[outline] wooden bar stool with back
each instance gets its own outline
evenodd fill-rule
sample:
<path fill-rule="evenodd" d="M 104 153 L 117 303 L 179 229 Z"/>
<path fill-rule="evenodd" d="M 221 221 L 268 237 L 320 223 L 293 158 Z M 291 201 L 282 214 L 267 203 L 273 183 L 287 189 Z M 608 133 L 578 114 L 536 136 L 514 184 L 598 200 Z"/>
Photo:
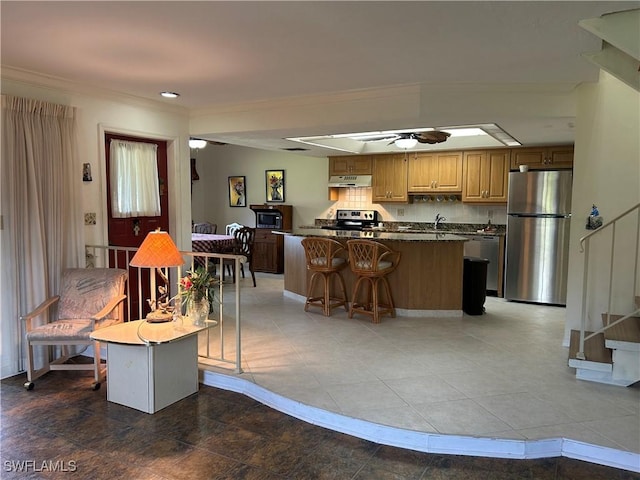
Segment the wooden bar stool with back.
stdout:
<path fill-rule="evenodd" d="M 309 284 L 304 310 L 308 311 L 310 305 L 321 307 L 325 316 L 330 316 L 333 308 L 343 305 L 348 312 L 348 304 L 345 283 L 340 271 L 349 264 L 347 258 L 342 256 L 345 251 L 344 246 L 337 241 L 328 238 L 308 237 L 303 239 L 301 243 L 305 252 L 307 268 L 312 274 Z M 337 278 L 340 290 L 341 296 L 331 296 L 331 285 L 333 277 Z M 314 290 L 317 280 L 322 277 L 323 290 L 321 296 L 314 296 Z"/>
<path fill-rule="evenodd" d="M 352 239 L 347 241 L 350 268 L 357 277 L 353 292 L 349 318 L 352 318 L 354 313 L 362 313 L 372 317 L 372 323 L 380 323 L 380 315 L 389 314 L 395 319 L 395 309 L 387 276 L 398 266 L 400 259 L 400 252 L 396 252 L 381 243 L 369 240 Z M 383 303 L 380 297 L 380 286 L 383 287 L 387 303 Z M 358 296 L 366 293 L 365 299 L 360 302 Z"/>

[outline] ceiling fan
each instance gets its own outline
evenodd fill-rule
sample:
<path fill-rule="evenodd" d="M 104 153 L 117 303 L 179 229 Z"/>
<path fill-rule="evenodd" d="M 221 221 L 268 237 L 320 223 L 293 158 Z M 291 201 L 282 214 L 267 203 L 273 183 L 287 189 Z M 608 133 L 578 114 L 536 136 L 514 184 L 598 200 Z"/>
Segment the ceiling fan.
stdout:
<path fill-rule="evenodd" d="M 353 138 L 366 142 L 374 142 L 389 141 L 388 145 L 394 144 L 400 148 L 412 148 L 418 143 L 422 143 L 433 144 L 445 142 L 451 135 L 450 133 L 444 131 L 434 130 L 430 130 L 426 131 L 412 132 L 370 134 L 358 136 Z"/>
<path fill-rule="evenodd" d="M 416 143 L 422 143 L 433 144 L 445 142 L 449 138 L 451 134 L 447 132 L 435 130 L 431 130 L 416 133 L 412 132 L 403 133 L 399 133 L 393 141 L 389 143 L 389 145 L 395 143 L 400 146 L 397 142 L 403 140 L 410 140 L 414 147 Z"/>

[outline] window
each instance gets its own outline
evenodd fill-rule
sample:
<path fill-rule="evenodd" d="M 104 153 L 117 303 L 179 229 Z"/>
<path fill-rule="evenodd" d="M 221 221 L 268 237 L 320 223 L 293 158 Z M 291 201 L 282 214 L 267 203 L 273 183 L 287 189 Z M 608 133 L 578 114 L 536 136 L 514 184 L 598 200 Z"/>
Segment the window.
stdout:
<path fill-rule="evenodd" d="M 112 139 L 110 143 L 110 168 L 111 200 L 112 216 L 118 218 L 146 216 L 159 216 L 161 212 L 160 207 L 159 185 L 157 161 L 157 145 L 153 144 Z"/>

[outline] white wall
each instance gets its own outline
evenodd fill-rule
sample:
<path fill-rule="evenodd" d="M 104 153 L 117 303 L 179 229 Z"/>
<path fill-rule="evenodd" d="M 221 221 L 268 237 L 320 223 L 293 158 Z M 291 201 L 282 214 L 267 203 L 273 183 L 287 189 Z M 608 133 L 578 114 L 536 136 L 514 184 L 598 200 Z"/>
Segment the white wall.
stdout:
<path fill-rule="evenodd" d="M 584 255 L 579 250 L 579 239 L 590 232 L 584 228 L 592 203 L 597 205 L 605 222 L 640 202 L 640 93 L 602 71 L 599 83 L 594 85 L 582 85 L 579 89 L 576 129 L 573 196 L 572 201 L 573 216 L 571 225 L 567 311 L 564 344 L 568 344 L 571 329 L 579 329 L 581 312 Z M 614 301 L 613 313 L 630 313 L 634 294 L 625 288 L 632 284 L 634 274 L 633 255 L 626 246 L 636 237 L 632 226 L 626 225 L 616 232 L 616 237 L 623 240 L 622 251 L 629 254 L 620 257 L 616 263 L 616 280 L 613 291 Z M 596 294 L 590 302 L 593 314 L 587 321 L 587 329 L 602 327 L 599 314 L 607 310 L 605 297 L 608 290 L 608 267 L 606 263 L 609 254 L 602 242 L 597 242 L 593 247 L 595 263 L 589 266 Z"/>
<path fill-rule="evenodd" d="M 195 158 L 200 180 L 193 183 L 192 215 L 195 222 L 207 220 L 218 224 L 218 233 L 226 224 L 237 222 L 251 226 L 255 226 L 255 215 L 249 208 L 249 204 L 264 204 L 266 200 L 265 170 L 285 170 L 285 204 L 293 204 L 293 222 L 294 226 L 310 222 L 321 212 L 329 208 L 333 204 L 328 199 L 327 183 L 328 177 L 328 159 L 322 158 L 308 157 L 289 152 L 277 152 L 227 145 L 221 146 L 209 145 L 200 151 L 192 150 L 192 158 Z M 247 207 L 229 207 L 228 180 L 228 176 L 246 176 Z"/>
<path fill-rule="evenodd" d="M 61 88 L 42 87 L 35 83 L 2 78 L 2 93 L 29 98 L 44 100 L 59 104 L 76 106 L 78 110 L 78 141 L 79 155 L 78 176 L 82 177 L 82 163 L 91 163 L 93 182 L 82 182 L 82 202 L 76 213 L 83 218 L 85 213 L 96 213 L 96 224 L 84 228 L 85 243 L 103 245 L 107 244 L 106 187 L 105 179 L 104 130 L 169 140 L 168 159 L 170 198 L 170 230 L 179 247 L 190 250 L 190 217 L 189 186 L 188 127 L 187 111 L 171 107 L 164 108 L 160 103 L 142 102 L 100 92 L 77 93 Z"/>

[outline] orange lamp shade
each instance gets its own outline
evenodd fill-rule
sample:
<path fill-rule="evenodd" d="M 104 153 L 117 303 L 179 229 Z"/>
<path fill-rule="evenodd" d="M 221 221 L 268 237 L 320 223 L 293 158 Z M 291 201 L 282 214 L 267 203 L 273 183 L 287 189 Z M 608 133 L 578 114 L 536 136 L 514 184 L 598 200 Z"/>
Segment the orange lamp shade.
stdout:
<path fill-rule="evenodd" d="M 148 233 L 143 242 L 130 262 L 130 266 L 151 268 L 172 267 L 184 265 L 184 261 L 174 242 L 168 233 L 158 229 Z"/>

